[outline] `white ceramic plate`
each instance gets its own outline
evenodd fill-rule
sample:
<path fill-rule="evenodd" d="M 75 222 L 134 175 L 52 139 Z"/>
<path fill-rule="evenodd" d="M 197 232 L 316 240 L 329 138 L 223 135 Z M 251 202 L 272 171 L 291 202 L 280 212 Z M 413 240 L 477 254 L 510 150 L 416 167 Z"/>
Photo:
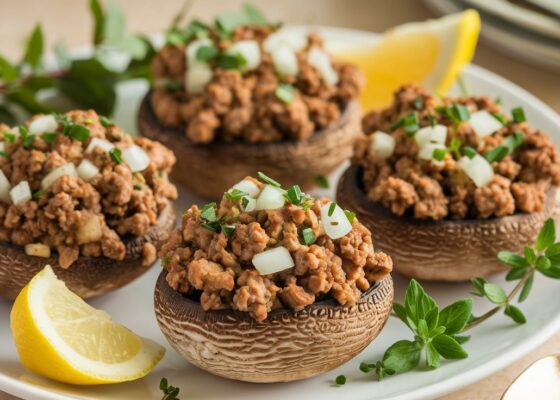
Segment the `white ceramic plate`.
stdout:
<path fill-rule="evenodd" d="M 535 283 L 537 289 L 521 307 L 528 317 L 528 324 L 515 327 L 506 317 L 498 316 L 472 331 L 472 339 L 465 346 L 470 355 L 468 359 L 454 362 L 443 362 L 440 369 L 433 371 L 417 371 L 389 378 L 380 383 L 373 380 L 373 376 L 361 373 L 358 368 L 361 361 L 373 361 L 379 359 L 386 348 L 396 340 L 412 337 L 400 321 L 391 318 L 383 332 L 370 346 L 354 359 L 336 370 L 305 381 L 282 384 L 249 384 L 218 378 L 186 363 L 169 347 L 159 330 L 154 316 L 152 296 L 155 280 L 161 268 L 159 264 L 138 280 L 123 288 L 91 302 L 93 306 L 106 310 L 117 320 L 142 335 L 167 346 L 167 354 L 155 371 L 145 378 L 131 383 L 93 387 L 80 387 L 57 383 L 30 373 L 19 362 L 9 329 L 10 302 L 0 300 L 0 390 L 28 399 L 95 399 L 116 400 L 161 399 L 158 387 L 160 378 L 165 376 L 172 384 L 181 387 L 181 399 L 241 399 L 245 400 L 328 399 L 350 398 L 354 400 L 378 399 L 395 400 L 431 399 L 453 391 L 487 376 L 510 364 L 542 343 L 560 329 L 560 290 L 557 282 L 538 277 Z M 514 84 L 479 67 L 471 66 L 464 73 L 465 83 L 472 94 L 485 94 L 502 97 L 506 110 L 514 106 L 523 106 L 530 122 L 553 136 L 556 142 L 560 142 L 560 117 L 536 98 Z M 136 106 L 139 98 L 146 89 L 144 84 L 131 83 L 119 89 L 119 108 L 116 120 L 123 126 L 133 130 Z M 443 305 L 467 296 L 470 288 L 468 284 L 425 284 L 426 289 Z M 333 41 L 375 41 L 375 35 L 370 33 L 329 28 L 323 28 L 324 34 Z M 198 200 L 183 190 L 177 203 L 178 208 L 185 208 Z M 401 300 L 407 280 L 395 275 L 396 300 Z M 345 374 L 349 380 L 344 387 L 333 387 L 333 379 L 340 374 Z M 475 313 L 481 313 L 489 307 L 483 302 L 475 301 Z M 331 188 L 340 174 L 340 170 L 331 177 Z M 332 189 L 317 192 L 326 195 L 332 195 Z M 496 276 L 491 281 L 502 282 L 503 276 Z"/>

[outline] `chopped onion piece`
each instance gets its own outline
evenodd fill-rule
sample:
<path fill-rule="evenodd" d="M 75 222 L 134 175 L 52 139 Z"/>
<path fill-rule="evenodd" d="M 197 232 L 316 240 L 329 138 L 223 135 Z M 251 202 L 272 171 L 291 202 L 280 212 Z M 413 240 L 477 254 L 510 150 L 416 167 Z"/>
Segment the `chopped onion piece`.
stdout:
<path fill-rule="evenodd" d="M 22 204 L 32 199 L 32 195 L 28 181 L 22 181 L 12 188 L 9 193 L 13 204 L 17 206 Z"/>
<path fill-rule="evenodd" d="M 81 221 L 78 226 L 76 234 L 77 240 L 79 244 L 83 244 L 97 241 L 101 239 L 102 235 L 102 230 L 101 225 L 99 219 L 96 215 L 90 215 L 89 217 Z"/>
<path fill-rule="evenodd" d="M 206 85 L 210 82 L 213 76 L 212 69 L 206 64 L 196 64 L 186 69 L 185 84 L 187 92 L 192 93 L 201 93 L 204 89 Z"/>
<path fill-rule="evenodd" d="M 271 53 L 274 66 L 277 73 L 284 76 L 290 76 L 297 75 L 299 71 L 298 63 L 295 51 L 289 47 L 284 45 L 274 50 Z"/>
<path fill-rule="evenodd" d="M 274 187 L 267 184 L 260 194 L 256 201 L 255 210 L 268 210 L 277 209 L 283 207 L 285 203 L 285 199 L 283 194 L 280 189 Z"/>
<path fill-rule="evenodd" d="M 487 111 L 483 110 L 472 113 L 468 122 L 475 132 L 480 136 L 485 136 L 489 135 L 503 127 L 501 123 Z"/>
<path fill-rule="evenodd" d="M 10 192 L 11 186 L 9 181 L 2 170 L 0 168 L 0 200 L 1 200 L 7 203 L 10 201 Z"/>
<path fill-rule="evenodd" d="M 150 162 L 150 158 L 144 149 L 137 145 L 132 145 L 124 150 L 122 153 L 122 160 L 128 165 L 132 172 L 137 172 L 145 170 L 149 166 Z"/>
<path fill-rule="evenodd" d="M 53 115 L 43 115 L 34 119 L 29 125 L 28 129 L 31 134 L 35 134 L 40 135 L 46 132 L 55 132 L 58 128 L 58 123 Z"/>
<path fill-rule="evenodd" d="M 294 267 L 294 261 L 288 249 L 282 246 L 280 246 L 262 252 L 257 254 L 253 257 L 252 262 L 258 272 L 262 275 L 267 275 L 275 273 Z"/>
<path fill-rule="evenodd" d="M 93 138 L 86 149 L 86 153 L 89 153 L 93 151 L 96 147 L 98 147 L 107 152 L 114 148 L 115 146 L 110 142 L 104 139 L 97 138 Z"/>
<path fill-rule="evenodd" d="M 305 33 L 290 31 L 285 29 L 281 29 L 267 37 L 263 44 L 264 50 L 270 53 L 272 53 L 281 47 L 285 46 L 297 52 L 303 49 L 307 46 L 308 41 L 307 36 Z"/>
<path fill-rule="evenodd" d="M 77 169 L 78 176 L 85 181 L 89 181 L 90 180 L 95 176 L 99 174 L 99 170 L 93 163 L 86 159 L 83 159 L 79 165 Z"/>
<path fill-rule="evenodd" d="M 352 225 L 349 220 L 342 208 L 334 203 L 328 203 L 325 205 L 321 206 L 320 212 L 323 225 L 326 234 L 332 239 L 337 239 L 342 237 L 348 234 L 352 229 Z M 332 204 L 335 204 L 334 209 L 330 217 L 329 214 L 329 210 Z"/>
<path fill-rule="evenodd" d="M 255 198 L 259 195 L 260 191 L 261 191 L 257 184 L 252 181 L 248 179 L 244 179 L 233 186 L 232 189 L 237 189 L 249 194 L 250 197 Z"/>
<path fill-rule="evenodd" d="M 436 143 L 426 143 L 420 150 L 418 154 L 418 158 L 426 160 L 430 160 L 434 159 L 433 154 L 434 150 L 439 149 L 443 149 L 447 148 L 444 145 Z"/>
<path fill-rule="evenodd" d="M 247 212 L 251 212 L 255 210 L 256 205 L 256 201 L 254 198 L 246 197 L 248 202 L 246 203 L 248 204 L 244 207 L 243 211 Z"/>
<path fill-rule="evenodd" d="M 443 125 L 438 125 L 421 128 L 421 129 L 417 131 L 414 137 L 420 148 L 421 148 L 427 143 L 433 142 L 431 143 L 445 144 L 447 135 L 447 127 Z"/>
<path fill-rule="evenodd" d="M 50 247 L 44 244 L 40 243 L 34 243 L 32 244 L 27 244 L 24 248 L 27 255 L 39 257 L 48 258 L 51 256 L 51 252 Z"/>
<path fill-rule="evenodd" d="M 197 53 L 199 48 L 205 46 L 213 46 L 212 41 L 208 38 L 201 38 L 203 39 L 198 39 L 191 42 L 186 48 L 185 52 L 187 64 L 187 69 L 192 67 L 197 64 L 207 65 L 206 63 L 197 59 Z"/>
<path fill-rule="evenodd" d="M 393 154 L 395 147 L 396 143 L 394 138 L 390 135 L 384 132 L 380 131 L 376 131 L 372 136 L 370 144 L 370 152 L 373 156 L 385 159 L 389 157 Z"/>
<path fill-rule="evenodd" d="M 484 186 L 493 179 L 494 175 L 493 169 L 489 162 L 482 156 L 479 154 L 477 154 L 471 159 L 464 155 L 458 162 L 458 167 L 462 169 L 465 173 L 465 174 L 471 178 L 477 187 L 481 187 Z"/>
<path fill-rule="evenodd" d="M 330 85 L 336 85 L 338 82 L 338 75 L 332 66 L 331 61 L 327 53 L 317 47 L 312 47 L 308 54 L 308 63 L 316 69 L 322 76 L 325 82 Z"/>
<path fill-rule="evenodd" d="M 77 176 L 77 172 L 75 166 L 71 163 L 67 163 L 53 170 L 46 175 L 43 179 L 40 186 L 44 189 L 48 188 L 52 184 L 58 179 L 63 176 Z"/>
<path fill-rule="evenodd" d="M 235 42 L 227 51 L 228 54 L 239 54 L 245 59 L 247 64 L 242 68 L 245 70 L 251 70 L 256 68 L 260 65 L 261 61 L 261 53 L 259 45 L 257 41 L 253 40 L 240 40 L 242 41 Z"/>

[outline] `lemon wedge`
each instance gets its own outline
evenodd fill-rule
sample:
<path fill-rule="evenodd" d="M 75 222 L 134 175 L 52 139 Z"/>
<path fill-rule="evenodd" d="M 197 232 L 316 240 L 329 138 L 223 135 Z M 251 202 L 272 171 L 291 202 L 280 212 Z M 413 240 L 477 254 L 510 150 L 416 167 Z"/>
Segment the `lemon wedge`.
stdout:
<path fill-rule="evenodd" d="M 431 91 L 441 95 L 447 92 L 463 68 L 473 58 L 480 30 L 480 16 L 475 10 L 467 10 L 460 13 L 452 14 L 439 19 L 403 24 L 385 32 L 379 40 L 373 44 L 339 47 L 333 48 L 334 58 L 355 64 L 366 74 L 366 85 L 359 100 L 365 111 L 386 106 L 391 103 L 393 92 L 402 85 L 408 83 L 418 83 Z"/>
<path fill-rule="evenodd" d="M 47 266 L 25 286 L 16 299 L 11 312 L 11 327 L 16 347 L 22 362 L 28 369 L 42 375 L 61 382 L 84 385 L 124 382 L 142 377 L 151 371 L 164 355 L 165 350 L 153 341 L 139 337 L 125 327 L 114 322 L 106 312 L 93 308 L 68 289 L 62 281 L 58 280 L 50 266 Z"/>

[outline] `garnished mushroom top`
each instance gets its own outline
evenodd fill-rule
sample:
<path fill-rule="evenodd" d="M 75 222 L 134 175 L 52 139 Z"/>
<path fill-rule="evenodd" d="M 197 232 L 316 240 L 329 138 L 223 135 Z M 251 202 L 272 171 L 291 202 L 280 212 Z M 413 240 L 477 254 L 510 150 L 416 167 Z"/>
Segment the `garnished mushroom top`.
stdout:
<path fill-rule="evenodd" d="M 362 76 L 354 66 L 333 61 L 325 51 L 321 36 L 282 29 L 266 21 L 258 11 L 249 6 L 241 13 L 226 13 L 217 17 L 213 26 L 195 20 L 184 29 L 175 29 L 168 33 L 167 42 L 154 59 L 152 68 L 155 87 L 150 102 L 157 118 L 165 126 L 184 127 L 186 137 L 195 143 L 208 143 L 218 139 L 257 142 L 279 141 L 283 139 L 304 140 L 316 131 L 327 126 L 339 118 L 341 111 L 347 102 L 358 96 L 362 83 Z"/>
<path fill-rule="evenodd" d="M 333 298 L 343 305 L 353 305 L 373 283 L 382 279 L 392 271 L 392 261 L 386 254 L 374 251 L 371 234 L 357 219 L 353 213 L 342 209 L 335 203 L 326 199 L 316 200 L 301 191 L 297 185 L 285 190 L 271 178 L 259 173 L 259 180 L 248 177 L 227 191 L 219 204 L 209 203 L 200 209 L 195 205 L 184 213 L 182 227 L 173 234 L 169 242 L 162 247 L 161 254 L 169 285 L 174 289 L 200 300 L 203 310 L 230 309 L 248 312 L 257 320 L 264 320 L 271 310 L 282 308 L 300 310 L 320 299 Z"/>
<path fill-rule="evenodd" d="M 398 215 L 409 214 L 420 219 L 433 219 L 452 218 L 456 219 L 501 217 L 518 212 L 534 212 L 542 210 L 548 188 L 560 185 L 560 157 L 555 145 L 545 133 L 529 126 L 523 109 L 518 107 L 511 110 L 511 117 L 502 111 L 499 99 L 494 100 L 484 96 L 458 97 L 437 97 L 414 85 L 403 86 L 395 94 L 394 103 L 385 110 L 371 112 L 363 118 L 364 136 L 356 142 L 353 163 L 362 167 L 364 183 L 369 199 L 382 204 Z"/>
<path fill-rule="evenodd" d="M 121 261 L 126 255 L 123 237 L 143 235 L 157 220 L 159 212 L 177 195 L 176 189 L 166 177 L 175 161 L 173 153 L 160 144 L 144 138 L 133 138 L 114 125 L 111 120 L 90 111 L 72 111 L 62 115 L 37 115 L 25 124 L 11 128 L 0 124 L 0 240 L 22 246 L 29 255 L 49 257 L 52 249 L 57 249 L 60 267 L 67 268 L 81 255 L 95 257 L 102 256 Z M 144 261 L 149 264 L 156 259 L 156 250 L 152 244 L 147 243 L 143 251 Z"/>

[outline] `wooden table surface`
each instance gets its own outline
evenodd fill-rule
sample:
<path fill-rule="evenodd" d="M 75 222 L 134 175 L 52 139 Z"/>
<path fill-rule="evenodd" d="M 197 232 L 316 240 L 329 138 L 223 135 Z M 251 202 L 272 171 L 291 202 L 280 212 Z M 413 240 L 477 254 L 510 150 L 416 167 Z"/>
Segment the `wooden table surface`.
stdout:
<path fill-rule="evenodd" d="M 319 24 L 353 28 L 379 32 L 400 23 L 433 17 L 432 13 L 418 0 L 264 0 L 254 1 L 270 18 L 297 24 Z M 69 47 L 89 43 L 91 27 L 86 0 L 1 0 L 2 18 L 0 25 L 0 54 L 13 58 L 21 56 L 21 44 L 35 22 L 41 21 L 49 45 L 63 39 Z M 482 42 L 478 48 L 474 62 L 507 78 L 528 90 L 560 113 L 560 71 L 545 70 L 513 59 L 496 51 Z M 448 395 L 439 400 L 497 400 L 513 379 L 533 361 L 548 354 L 560 352 L 560 332 L 526 357 L 498 373 L 452 394 Z M 183 0 L 115 0 L 125 12 L 128 29 L 149 34 L 159 32 L 167 26 L 172 17 L 183 4 Z M 224 9 L 234 9 L 248 0 L 197 0 L 191 10 L 191 15 L 207 19 Z M 16 398 L 0 392 L 0 400 L 12 400 Z"/>

